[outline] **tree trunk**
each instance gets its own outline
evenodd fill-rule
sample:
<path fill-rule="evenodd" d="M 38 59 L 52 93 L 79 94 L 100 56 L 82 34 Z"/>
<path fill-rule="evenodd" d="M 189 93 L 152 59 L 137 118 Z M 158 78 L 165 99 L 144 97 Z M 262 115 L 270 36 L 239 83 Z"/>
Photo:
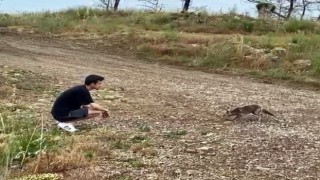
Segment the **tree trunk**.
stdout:
<path fill-rule="evenodd" d="M 191 0 L 185 0 L 185 1 L 182 12 L 187 12 L 190 6 Z"/>
<path fill-rule="evenodd" d="M 306 5 L 303 5 L 303 8 L 302 13 L 300 19 L 301 20 L 303 20 L 306 10 Z"/>
<path fill-rule="evenodd" d="M 110 10 L 109 9 L 109 4 L 107 4 L 106 7 L 106 11 Z"/>
<path fill-rule="evenodd" d="M 118 5 L 119 7 L 120 0 L 115 0 L 114 5 L 114 11 L 117 11 L 118 9 Z"/>
<path fill-rule="evenodd" d="M 271 12 L 276 15 L 280 18 L 284 18 L 285 20 L 286 16 L 285 16 L 280 13 L 276 12 Z"/>
<path fill-rule="evenodd" d="M 292 12 L 294 9 L 294 4 L 295 0 L 290 0 L 290 5 L 288 11 L 288 15 L 287 13 L 286 19 L 289 19 L 291 16 Z"/>
<path fill-rule="evenodd" d="M 111 6 L 112 8 L 111 2 L 112 4 L 112 0 L 108 0 L 106 8 L 107 12 L 110 8 Z"/>

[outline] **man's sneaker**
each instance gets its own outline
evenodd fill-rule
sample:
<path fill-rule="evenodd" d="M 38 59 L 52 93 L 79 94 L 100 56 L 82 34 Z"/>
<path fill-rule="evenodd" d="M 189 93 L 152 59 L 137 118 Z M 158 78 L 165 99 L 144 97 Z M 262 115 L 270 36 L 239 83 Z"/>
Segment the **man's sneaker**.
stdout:
<path fill-rule="evenodd" d="M 70 123 L 60 123 L 62 122 L 58 123 L 58 127 L 69 132 L 74 132 L 79 130 L 77 129 Z"/>

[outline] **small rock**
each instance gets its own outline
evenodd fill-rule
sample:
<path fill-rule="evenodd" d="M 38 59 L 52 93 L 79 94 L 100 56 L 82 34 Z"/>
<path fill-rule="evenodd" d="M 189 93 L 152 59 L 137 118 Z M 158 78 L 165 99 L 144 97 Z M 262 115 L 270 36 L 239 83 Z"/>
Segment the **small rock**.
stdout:
<path fill-rule="evenodd" d="M 5 103 L 4 105 L 8 107 L 12 107 L 16 105 L 12 103 Z"/>
<path fill-rule="evenodd" d="M 256 55 L 261 55 L 265 54 L 265 50 L 263 49 L 257 49 L 248 45 L 244 45 L 243 48 L 245 49 L 243 50 L 251 54 Z"/>
<path fill-rule="evenodd" d="M 136 153 L 142 150 L 142 146 L 135 145 L 131 147 L 130 150 L 134 153 Z"/>
<path fill-rule="evenodd" d="M 271 60 L 276 62 L 280 60 L 279 56 L 275 55 L 271 53 L 268 53 L 267 55 Z"/>
<path fill-rule="evenodd" d="M 209 133 L 205 136 L 209 137 L 215 135 L 213 133 Z"/>
<path fill-rule="evenodd" d="M 19 27 L 17 28 L 16 29 L 17 34 L 18 33 L 22 33 L 25 29 L 23 27 Z"/>
<path fill-rule="evenodd" d="M 275 47 L 272 51 L 273 54 L 277 56 L 284 56 L 286 54 L 287 50 L 285 48 L 279 47 Z"/>
<path fill-rule="evenodd" d="M 234 19 L 238 20 L 242 19 L 238 16 L 234 16 Z"/>
<path fill-rule="evenodd" d="M 152 180 L 159 179 L 158 175 L 155 173 L 151 174 L 148 174 L 147 177 L 148 180 Z"/>
<path fill-rule="evenodd" d="M 19 73 L 14 73 L 14 76 L 18 77 L 22 75 Z"/>
<path fill-rule="evenodd" d="M 141 152 L 141 155 L 144 156 L 157 156 L 158 155 L 158 151 L 153 149 L 147 148 L 145 150 L 144 148 Z"/>
<path fill-rule="evenodd" d="M 244 59 L 247 61 L 253 61 L 257 59 L 257 58 L 251 55 L 247 55 L 249 56 L 244 56 Z"/>
<path fill-rule="evenodd" d="M 270 169 L 271 168 L 260 167 L 262 166 L 257 166 L 256 169 L 262 171 L 269 171 Z"/>
<path fill-rule="evenodd" d="M 197 44 L 189 44 L 193 47 L 199 47 L 201 45 Z"/>
<path fill-rule="evenodd" d="M 193 149 L 186 149 L 185 152 L 190 153 L 197 153 L 197 150 Z"/>
<path fill-rule="evenodd" d="M 125 91 L 125 88 L 123 87 L 119 87 L 119 91 Z"/>
<path fill-rule="evenodd" d="M 38 102 L 45 103 L 47 103 L 49 101 L 45 99 L 38 99 Z"/>
<path fill-rule="evenodd" d="M 12 78 L 12 77 L 8 80 L 12 81 L 16 81 L 15 82 L 19 80 L 16 78 Z"/>
<path fill-rule="evenodd" d="M 105 97 L 104 95 L 104 100 L 115 100 L 119 98 L 120 97 L 118 97 L 114 95 L 106 95 Z"/>
<path fill-rule="evenodd" d="M 129 101 L 126 99 L 121 99 L 121 102 L 126 103 Z"/>
<path fill-rule="evenodd" d="M 39 102 L 32 104 L 33 108 L 37 108 L 36 109 L 44 106 L 44 104 Z"/>
<path fill-rule="evenodd" d="M 310 67 L 311 65 L 311 60 L 307 59 L 299 59 L 294 61 L 293 60 L 293 64 L 300 69 L 306 69 Z"/>
<path fill-rule="evenodd" d="M 194 174 L 194 170 L 187 170 L 186 173 L 188 176 L 192 176 L 190 175 Z"/>
<path fill-rule="evenodd" d="M 208 151 L 213 149 L 210 147 L 205 146 L 200 148 L 199 148 L 196 150 L 203 151 Z"/>
<path fill-rule="evenodd" d="M 181 174 L 182 173 L 181 169 L 176 169 L 174 172 L 177 174 Z"/>

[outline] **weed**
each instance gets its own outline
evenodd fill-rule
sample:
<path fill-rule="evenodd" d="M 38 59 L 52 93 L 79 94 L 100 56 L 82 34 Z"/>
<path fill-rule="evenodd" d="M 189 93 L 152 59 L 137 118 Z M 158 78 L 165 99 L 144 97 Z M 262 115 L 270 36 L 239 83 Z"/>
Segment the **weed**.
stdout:
<path fill-rule="evenodd" d="M 121 149 L 128 150 L 130 147 L 131 146 L 127 143 L 121 140 L 117 140 L 112 143 L 112 147 L 116 149 Z"/>
<path fill-rule="evenodd" d="M 185 130 L 177 130 L 175 131 L 170 131 L 165 133 L 165 137 L 173 139 L 180 138 L 182 136 L 186 135 L 187 133 L 187 131 Z"/>
<path fill-rule="evenodd" d="M 149 124 L 144 123 L 140 125 L 139 128 L 141 132 L 150 132 L 151 130 L 151 128 L 147 125 Z"/>
<path fill-rule="evenodd" d="M 133 167 L 137 168 L 141 168 L 146 166 L 144 163 L 137 159 L 133 158 L 134 159 L 129 159 L 127 160 L 130 166 Z"/>

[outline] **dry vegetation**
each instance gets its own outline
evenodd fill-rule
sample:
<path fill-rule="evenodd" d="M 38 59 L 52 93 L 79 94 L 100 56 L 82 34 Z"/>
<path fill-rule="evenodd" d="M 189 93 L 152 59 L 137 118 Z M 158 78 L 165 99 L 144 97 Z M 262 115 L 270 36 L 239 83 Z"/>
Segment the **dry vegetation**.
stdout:
<path fill-rule="evenodd" d="M 153 13 L 133 11 L 107 12 L 95 9 L 82 8 L 53 13 L 24 14 L 15 16 L 9 15 L 1 15 L 0 25 L 14 29 L 18 27 L 18 31 L 33 33 L 52 33 L 51 35 L 80 41 L 88 48 L 98 49 L 112 53 L 121 54 L 125 53 L 137 55 L 141 58 L 159 62 L 163 62 L 208 71 L 224 70 L 262 77 L 292 80 L 302 82 L 307 79 L 319 76 L 319 40 L 320 26 L 317 22 L 292 20 L 287 21 L 261 20 L 237 14 L 233 12 L 222 15 L 210 15 L 206 12 L 180 14 L 174 13 Z"/>
<path fill-rule="evenodd" d="M 134 55 L 147 60 L 185 66 L 194 69 L 236 71 L 258 76 L 305 81 L 307 77 L 317 78 L 319 74 L 319 28 L 317 24 L 305 21 L 273 22 L 265 22 L 233 14 L 222 16 L 210 16 L 204 12 L 199 15 L 188 14 L 184 15 L 161 13 L 147 14 L 140 12 L 118 12 L 117 14 L 88 9 L 78 9 L 59 13 L 29 14 L 14 16 L 1 15 L 0 25 L 8 27 L 8 32 L 1 34 L 0 55 L 0 65 L 0 161 L 1 165 L 0 178 L 15 179 L 116 179 L 120 180 L 141 179 L 317 179 L 320 168 L 319 158 L 319 95 L 316 91 L 259 83 L 238 77 L 221 76 L 193 71 L 178 70 L 157 64 L 149 64 L 115 56 L 109 54 Z M 74 135 L 57 130 L 49 114 L 52 101 L 58 93 L 73 83 L 78 83 L 81 75 L 93 72 L 108 75 L 108 85 L 105 89 L 93 93 L 94 98 L 111 110 L 111 118 L 103 122 L 89 121 L 75 125 L 82 130 Z M 247 104 L 258 103 L 274 111 L 279 116 L 278 120 L 266 117 L 259 123 L 252 115 L 237 122 L 222 121 L 221 117 L 227 107 Z M 298 59 L 307 59 L 311 61 L 311 65 L 297 64 L 293 63 Z"/>

